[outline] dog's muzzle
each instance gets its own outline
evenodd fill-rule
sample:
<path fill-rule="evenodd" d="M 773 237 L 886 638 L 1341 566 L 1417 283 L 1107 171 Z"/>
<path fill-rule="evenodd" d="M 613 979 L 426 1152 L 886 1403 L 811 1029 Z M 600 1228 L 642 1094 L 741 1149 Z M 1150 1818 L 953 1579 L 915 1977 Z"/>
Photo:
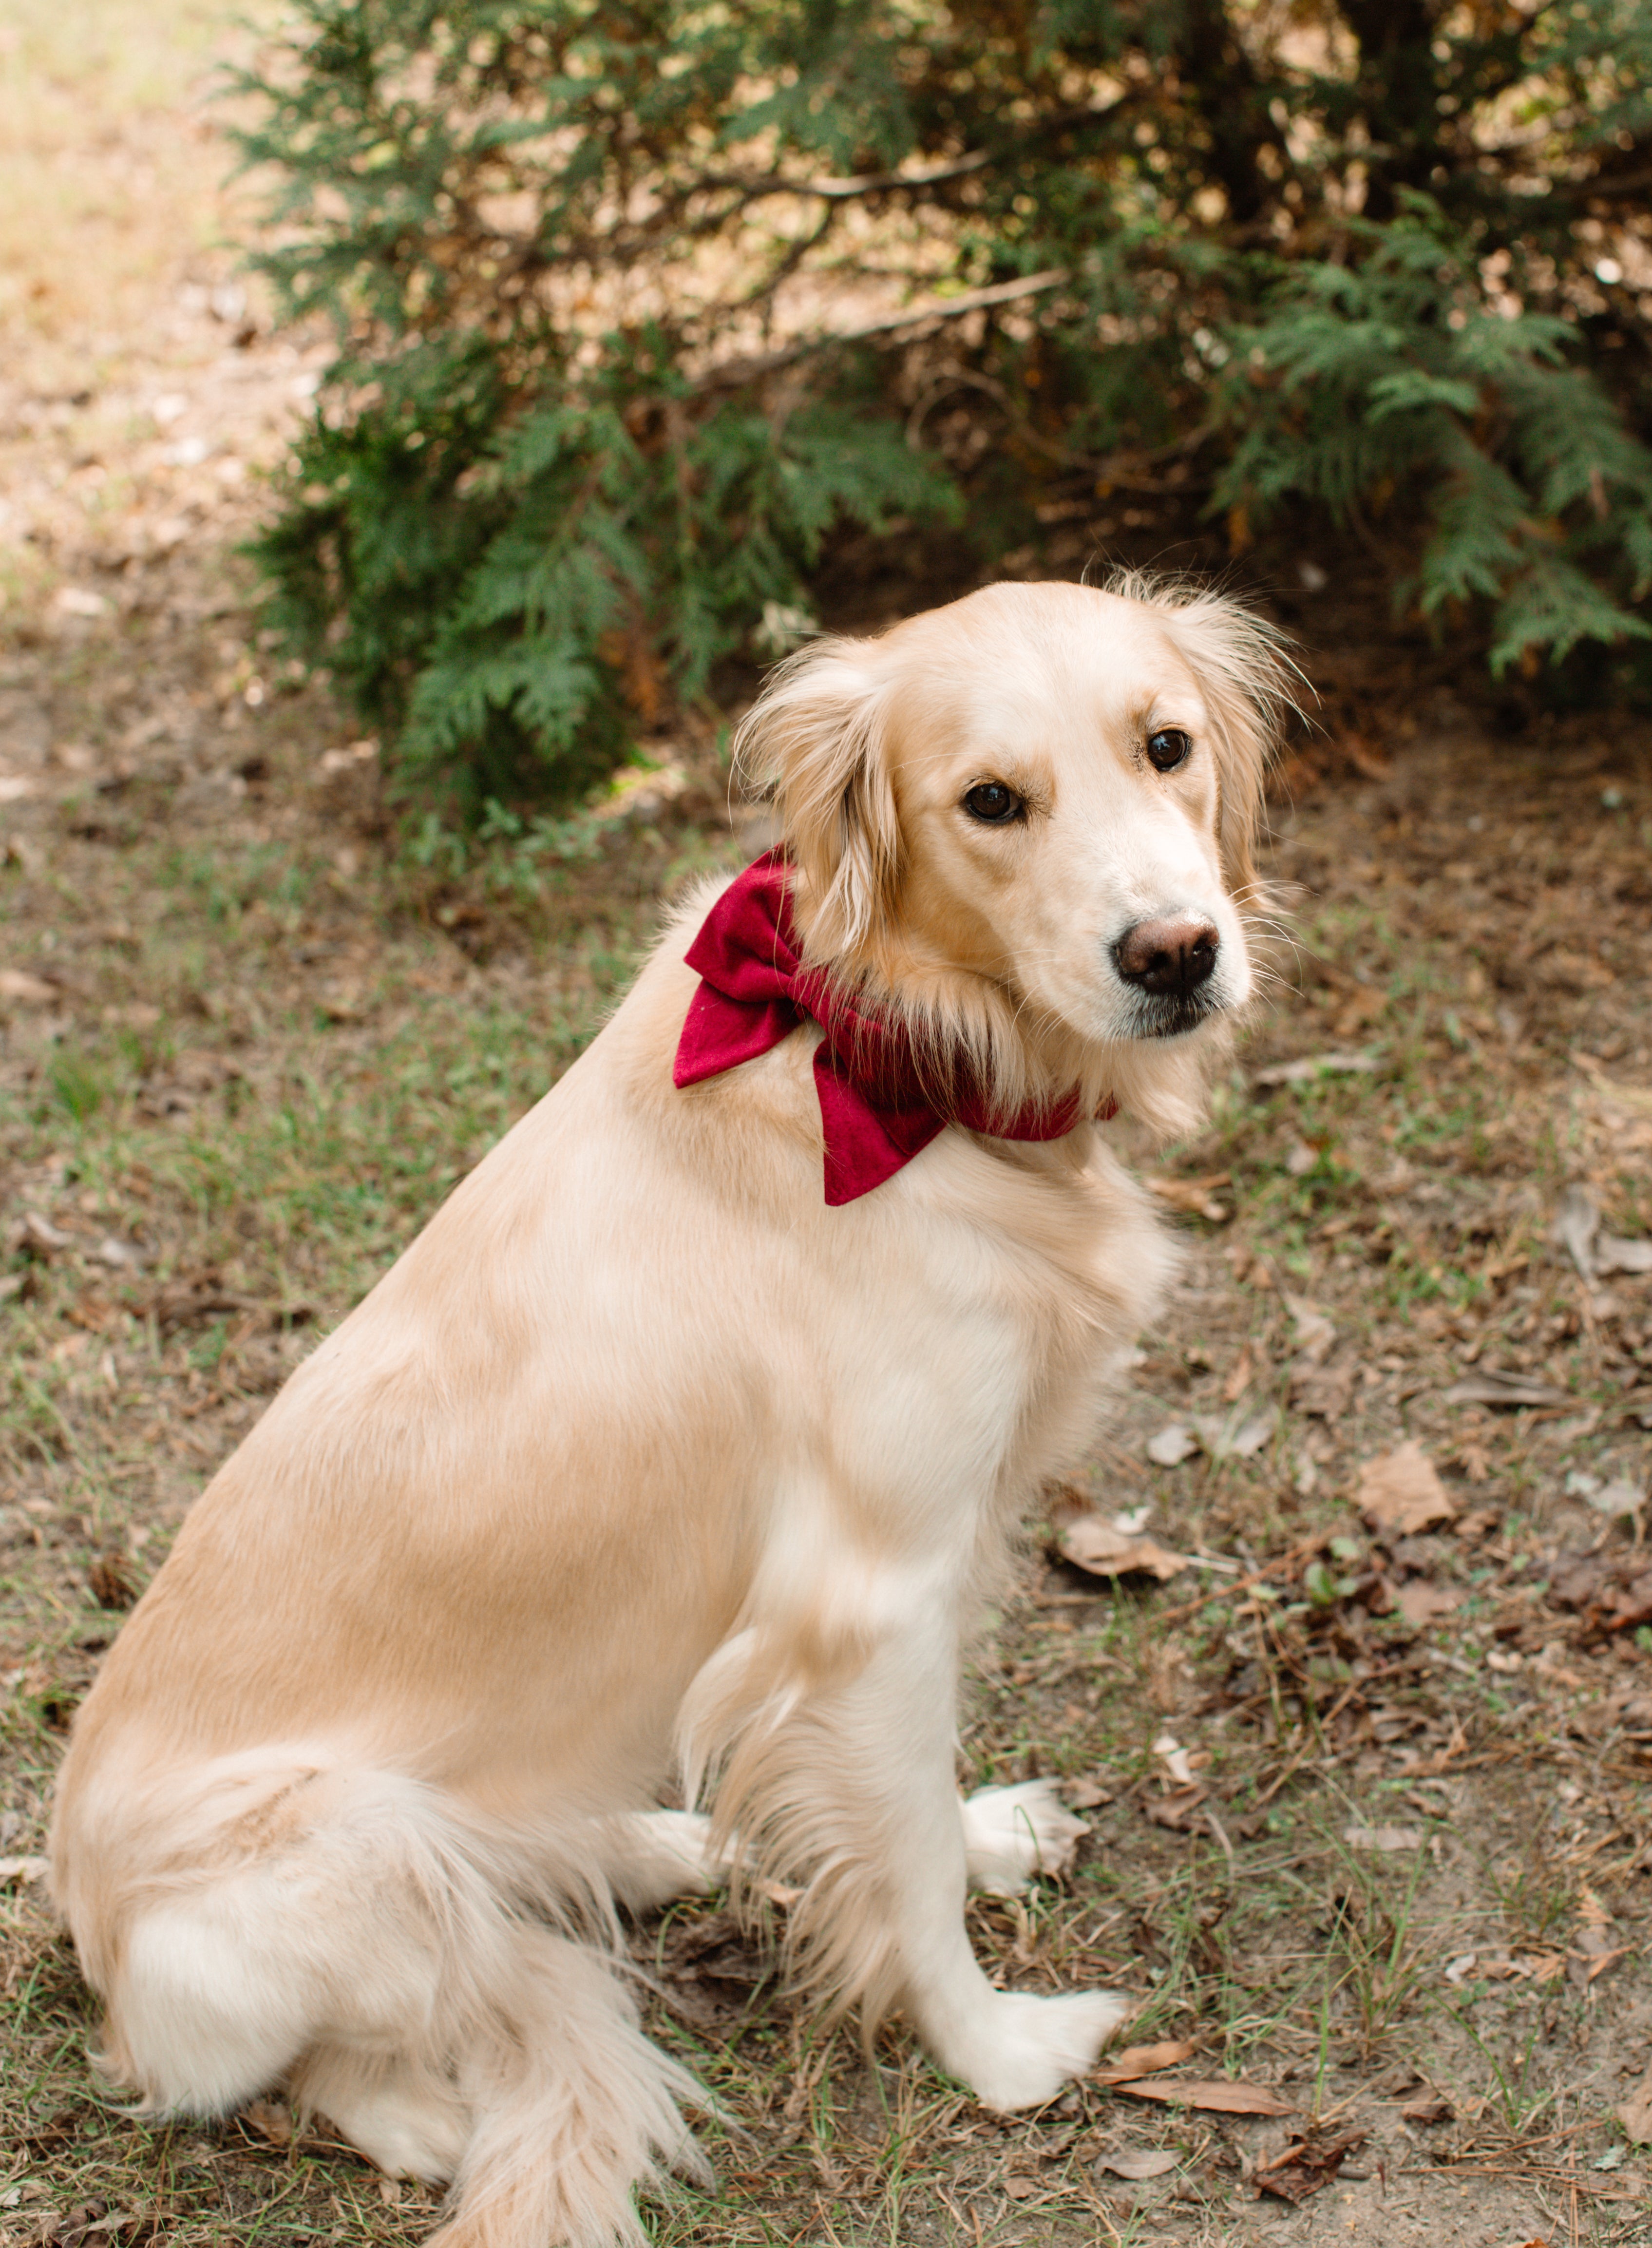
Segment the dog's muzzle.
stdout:
<path fill-rule="evenodd" d="M 1176 1036 L 1194 1028 L 1223 1004 L 1212 984 L 1220 951 L 1220 933 L 1210 922 L 1190 918 L 1144 920 L 1127 930 L 1113 947 L 1114 964 L 1121 981 L 1137 996 L 1136 1035 L 1153 1037 Z"/>

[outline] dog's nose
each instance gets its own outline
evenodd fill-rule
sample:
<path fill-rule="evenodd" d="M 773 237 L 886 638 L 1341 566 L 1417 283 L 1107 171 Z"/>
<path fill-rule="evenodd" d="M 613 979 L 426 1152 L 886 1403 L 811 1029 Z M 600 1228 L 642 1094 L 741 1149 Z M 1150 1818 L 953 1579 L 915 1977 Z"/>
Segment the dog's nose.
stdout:
<path fill-rule="evenodd" d="M 1214 970 L 1219 945 L 1218 930 L 1210 923 L 1193 920 L 1159 919 L 1142 922 L 1129 929 L 1114 949 L 1121 978 L 1155 995 L 1186 997 L 1205 982 Z"/>

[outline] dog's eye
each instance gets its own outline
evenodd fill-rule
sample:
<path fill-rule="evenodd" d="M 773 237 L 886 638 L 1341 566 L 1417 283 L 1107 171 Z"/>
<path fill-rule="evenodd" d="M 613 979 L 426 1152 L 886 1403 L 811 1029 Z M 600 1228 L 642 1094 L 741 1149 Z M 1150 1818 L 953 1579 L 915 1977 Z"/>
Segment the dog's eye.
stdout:
<path fill-rule="evenodd" d="M 1189 737 L 1178 728 L 1158 730 L 1147 739 L 1147 755 L 1157 771 L 1169 772 L 1182 764 L 1190 754 L 1192 744 Z"/>
<path fill-rule="evenodd" d="M 1004 825 L 1015 820 L 1024 811 L 1023 800 L 1004 785 L 995 782 L 979 784 L 968 792 L 963 799 L 963 808 L 976 819 L 984 824 Z"/>

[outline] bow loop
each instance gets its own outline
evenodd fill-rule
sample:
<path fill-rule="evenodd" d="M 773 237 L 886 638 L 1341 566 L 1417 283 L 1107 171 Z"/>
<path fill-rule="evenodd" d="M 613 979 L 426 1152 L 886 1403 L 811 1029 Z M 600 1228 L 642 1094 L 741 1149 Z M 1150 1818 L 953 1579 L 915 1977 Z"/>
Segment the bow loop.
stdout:
<path fill-rule="evenodd" d="M 799 951 L 791 907 L 792 871 L 781 850 L 754 861 L 716 901 L 684 958 L 702 978 L 688 1011 L 674 1066 L 674 1082 L 681 1089 L 733 1068 L 771 1049 L 808 1018 L 822 1029 L 813 1066 L 825 1141 L 825 1200 L 837 1207 L 873 1190 L 917 1155 L 949 1122 L 1011 1140 L 1046 1141 L 1062 1136 L 1078 1122 L 1080 1104 L 1075 1093 L 1057 1105 L 1032 1107 L 1009 1120 L 996 1119 L 978 1087 L 956 1086 L 943 1108 L 922 1077 L 906 1028 L 860 1008 L 821 970 L 806 966 Z"/>

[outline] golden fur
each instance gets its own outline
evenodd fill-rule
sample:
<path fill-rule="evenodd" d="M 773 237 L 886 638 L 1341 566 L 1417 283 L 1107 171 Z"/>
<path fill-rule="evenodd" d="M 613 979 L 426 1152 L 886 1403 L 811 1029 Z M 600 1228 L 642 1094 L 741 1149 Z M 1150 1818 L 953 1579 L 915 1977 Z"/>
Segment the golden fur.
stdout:
<path fill-rule="evenodd" d="M 1018 1511 L 1086 1447 L 1113 1363 L 1155 1308 L 1171 1251 L 1097 1127 L 1038 1145 L 949 1130 L 872 1195 L 827 1209 L 808 1029 L 742 1068 L 678 1093 L 670 1066 L 695 979 L 682 958 L 710 891 L 674 921 L 607 1028 L 294 1376 L 196 1505 L 81 1710 L 59 1787 L 52 1851 L 56 1894 L 106 2015 L 106 2066 L 154 2110 L 220 2111 L 279 2083 L 389 2169 L 453 2181 L 449 2248 L 529 2248 L 637 2238 L 632 2188 L 695 2154 L 679 2114 L 694 2088 L 643 2037 L 612 1945 L 613 1901 L 642 1906 L 719 1877 L 730 1854 L 802 1885 L 792 1930 L 799 1970 L 829 2005 L 904 2012 L 940 2064 L 1003 2108 L 1040 2102 L 1089 2064 L 1121 2011 L 1106 1992 L 1046 1999 L 993 1990 L 970 1955 L 961 1914 L 966 1878 L 1025 1880 L 1073 1829 L 1045 1788 L 956 1797 L 953 1733 L 958 1644 Z M 1280 664 L 1266 631 L 1224 599 L 1132 585 L 995 586 L 870 640 L 821 641 L 781 668 L 741 730 L 742 763 L 774 796 L 798 868 L 797 920 L 809 956 L 909 1023 L 939 1079 L 962 1059 L 1006 1108 L 1077 1086 L 1167 1126 L 1196 1114 L 1210 1057 L 1250 988 L 1242 912 Z M 1155 1037 L 1115 964 L 1121 934 L 1146 916 L 1204 915 L 1221 940 L 1203 1026 Z M 1012 787 L 1027 808 L 1012 829 L 982 826 L 961 799 L 985 780 Z M 1154 771 L 1143 739 L 1173 725 L 1194 744 L 1184 770 Z M 716 1820 L 651 1808 L 679 1772 Z"/>

